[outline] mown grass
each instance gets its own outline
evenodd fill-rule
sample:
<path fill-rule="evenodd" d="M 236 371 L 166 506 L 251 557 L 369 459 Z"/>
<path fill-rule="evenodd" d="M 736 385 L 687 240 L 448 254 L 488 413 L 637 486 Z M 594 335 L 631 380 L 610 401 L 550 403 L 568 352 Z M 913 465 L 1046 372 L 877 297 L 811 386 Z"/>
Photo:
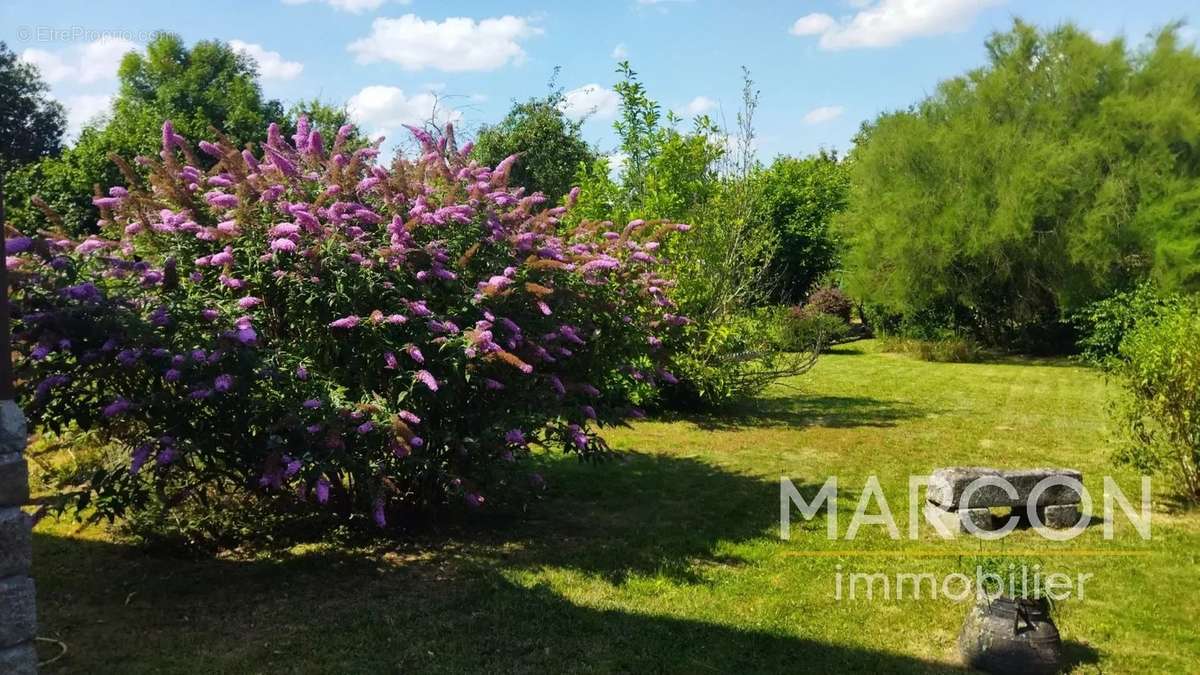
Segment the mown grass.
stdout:
<path fill-rule="evenodd" d="M 42 523 L 34 539 L 42 634 L 67 642 L 70 652 L 46 673 L 303 672 L 958 672 L 955 636 L 967 607 L 948 600 L 836 601 L 833 588 L 838 571 L 951 573 L 968 569 L 976 555 L 1032 552 L 1047 570 L 1094 573 L 1083 598 L 1060 604 L 1057 617 L 1075 672 L 1194 672 L 1200 660 L 1200 592 L 1197 588 L 1200 514 L 1175 510 L 1156 484 L 1153 540 L 1144 541 L 1118 516 L 1115 541 L 1104 541 L 1098 525 L 1074 542 L 1054 543 L 1020 530 L 1002 542 L 940 541 L 925 527 L 919 540 L 892 541 L 880 526 L 864 526 L 854 541 L 827 541 L 824 522 L 800 523 L 789 542 L 778 537 L 779 477 L 788 476 L 807 493 L 836 473 L 843 534 L 867 476 L 877 475 L 903 531 L 908 477 L 942 465 L 1069 466 L 1081 469 L 1099 507 L 1101 476 L 1109 472 L 1133 495 L 1137 477 L 1111 467 L 1105 413 L 1106 385 L 1096 373 L 1064 362 L 928 363 L 904 355 L 880 353 L 868 342 L 839 347 L 803 378 L 778 387 L 753 404 L 728 413 L 649 421 L 607 434 L 626 459 L 598 467 L 546 458 L 551 495 L 522 514 L 496 514 L 467 527 L 378 551 L 309 546 L 267 559 L 188 561 L 158 557 L 113 542 L 99 529 L 75 533 L 68 523 Z"/>

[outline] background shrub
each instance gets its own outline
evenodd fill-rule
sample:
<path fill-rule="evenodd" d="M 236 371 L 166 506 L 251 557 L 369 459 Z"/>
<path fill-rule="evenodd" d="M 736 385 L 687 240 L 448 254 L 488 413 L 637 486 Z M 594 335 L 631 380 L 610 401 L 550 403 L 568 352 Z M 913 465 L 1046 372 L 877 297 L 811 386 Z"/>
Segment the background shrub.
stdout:
<path fill-rule="evenodd" d="M 910 354 L 924 361 L 937 362 L 964 363 L 980 361 L 984 355 L 984 351 L 979 344 L 966 337 L 951 335 L 932 339 L 921 339 L 892 336 L 881 337 L 881 347 L 884 351 Z"/>
<path fill-rule="evenodd" d="M 472 157 L 485 166 L 494 166 L 513 154 L 520 154 L 520 159 L 510 171 L 509 185 L 525 187 L 528 193 L 541 192 L 552 202 L 560 201 L 575 184 L 574 179 L 581 166 L 590 165 L 596 161 L 596 154 L 583 139 L 581 131 L 583 120 L 570 120 L 562 111 L 563 95 L 560 89 L 555 88 L 545 98 L 534 98 L 515 104 L 500 122 L 482 127 L 476 136 Z"/>
<path fill-rule="evenodd" d="M 1200 499 L 1200 308 L 1194 300 L 1166 311 L 1156 320 L 1141 320 L 1121 343 L 1116 373 L 1129 396 L 1116 410 L 1126 440 L 1118 455 L 1119 460 L 1134 466 L 1144 473 L 1161 472 L 1171 475 L 1182 493 L 1191 500 Z"/>
<path fill-rule="evenodd" d="M 1079 340 L 1080 356 L 1091 365 L 1103 367 L 1116 367 L 1112 360 L 1120 358 L 1120 347 L 1125 338 L 1144 322 L 1154 322 L 1179 307 L 1182 299 L 1176 295 L 1165 295 L 1156 290 L 1152 284 L 1144 283 L 1129 291 L 1120 292 L 1085 307 L 1072 318 L 1081 335 Z"/>
<path fill-rule="evenodd" d="M 755 216 L 756 176 L 761 169 L 755 157 L 753 120 L 758 97 L 748 76 L 744 81 L 743 100 L 735 131 L 720 129 L 706 115 L 695 118 L 690 129 L 682 130 L 674 114 L 663 114 L 627 62 L 617 66 L 621 79 L 613 88 L 621 98 L 620 114 L 614 124 L 626 161 L 618 177 L 613 177 L 606 160 L 599 160 L 581 171 L 578 217 L 621 221 L 633 218 L 661 217 L 693 224 L 689 235 L 664 244 L 674 284 L 667 293 L 691 321 L 672 345 L 672 370 L 681 382 L 670 386 L 661 403 L 684 409 L 719 406 L 756 394 L 773 381 L 806 371 L 813 363 L 814 351 L 780 353 L 771 336 L 779 332 L 777 325 L 763 323 L 757 312 L 776 295 L 780 283 L 771 263 L 780 242 L 771 222 Z"/>
<path fill-rule="evenodd" d="M 127 183 L 92 199 L 102 215 L 103 236 L 9 239 L 17 367 L 23 405 L 32 422 L 52 432 L 81 430 L 121 450 L 101 457 L 94 471 L 66 487 L 66 502 L 110 519 L 154 502 L 160 506 L 252 492 L 344 519 L 368 514 L 381 527 L 397 513 L 455 503 L 480 508 L 500 489 L 539 480 L 518 470 L 531 445 L 542 444 L 596 460 L 608 451 L 593 429 L 638 414 L 631 404 L 650 400 L 657 383 L 673 381 L 666 344 L 687 324 L 667 297 L 659 241 L 683 226 L 639 221 L 620 227 L 587 222 L 563 227 L 567 207 L 538 209 L 545 197 L 505 187 L 514 156 L 492 170 L 470 161 L 456 149 L 451 128 L 437 140 L 414 128 L 423 155 L 384 167 L 373 163 L 377 148 L 347 149 L 353 130 L 343 126 L 329 142 L 302 117 L 289 140 L 272 124 L 260 155 L 219 140 L 198 145 L 213 167 L 202 171 L 197 153 L 169 122 L 163 126 L 161 156 L 117 163 Z"/>
<path fill-rule="evenodd" d="M 847 339 L 851 334 L 851 326 L 838 315 L 812 311 L 806 306 L 801 308 L 790 308 L 783 315 L 778 323 L 781 336 L 778 342 L 779 350 L 797 352 L 819 350 Z"/>
<path fill-rule="evenodd" d="M 849 325 L 853 308 L 853 302 L 847 294 L 836 286 L 826 286 L 817 289 L 810 293 L 805 304 L 802 309 L 804 312 L 825 314 L 839 318 Z"/>
<path fill-rule="evenodd" d="M 808 157 L 778 157 L 767 167 L 753 176 L 754 199 L 752 207 L 755 220 L 769 226 L 780 244 L 769 261 L 778 280 L 778 297 L 785 302 L 794 303 L 803 299 L 824 276 L 838 269 L 840 262 L 839 243 L 831 228 L 834 216 L 845 208 L 850 188 L 849 173 L 845 164 L 839 161 L 835 153 L 822 152 Z"/>

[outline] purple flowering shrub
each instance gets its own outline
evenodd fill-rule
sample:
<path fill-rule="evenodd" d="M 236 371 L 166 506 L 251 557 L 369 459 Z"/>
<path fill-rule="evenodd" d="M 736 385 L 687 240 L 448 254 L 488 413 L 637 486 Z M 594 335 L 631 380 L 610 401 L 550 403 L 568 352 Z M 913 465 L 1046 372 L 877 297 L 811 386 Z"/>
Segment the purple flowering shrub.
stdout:
<path fill-rule="evenodd" d="M 166 123 L 160 157 L 117 162 L 128 183 L 93 198 L 102 213 L 101 234 L 77 242 L 54 234 L 10 240 L 7 261 L 13 280 L 14 343 L 23 404 L 32 421 L 51 431 L 69 427 L 93 432 L 124 449 L 121 461 L 98 468 L 72 495 L 110 519 L 168 490 L 167 501 L 227 490 L 278 496 L 340 515 L 370 514 L 381 527 L 397 511 L 457 502 L 484 506 L 493 487 L 513 477 L 534 444 L 556 447 L 591 460 L 608 452 L 596 429 L 640 414 L 633 405 L 653 397 L 656 384 L 673 381 L 661 346 L 687 320 L 673 313 L 658 239 L 687 227 L 668 223 L 561 223 L 567 207 L 543 208 L 544 196 L 505 186 L 515 156 L 490 169 L 469 160 L 469 148 L 456 149 L 451 128 L 440 140 L 413 129 L 424 154 L 413 162 L 399 157 L 389 168 L 377 164 L 378 145 L 345 152 L 346 126 L 329 145 L 302 120 L 290 141 L 272 124 L 260 153 L 202 140 L 196 151 Z"/>

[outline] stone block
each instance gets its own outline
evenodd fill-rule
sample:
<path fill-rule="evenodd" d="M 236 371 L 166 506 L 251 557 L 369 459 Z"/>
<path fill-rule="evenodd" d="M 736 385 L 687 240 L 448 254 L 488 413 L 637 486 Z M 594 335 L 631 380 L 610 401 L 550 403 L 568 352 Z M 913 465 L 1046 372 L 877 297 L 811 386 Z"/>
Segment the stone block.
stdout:
<path fill-rule="evenodd" d="M 29 574 L 31 560 L 31 519 L 17 507 L 0 508 L 0 578 L 14 575 Z"/>
<path fill-rule="evenodd" d="M 0 673 L 7 675 L 37 675 L 37 655 L 34 643 L 32 641 L 6 648 L 0 648 Z"/>
<path fill-rule="evenodd" d="M 964 521 L 970 521 L 975 525 L 977 530 L 988 531 L 996 528 L 995 519 L 988 508 L 946 509 L 937 504 L 926 502 L 924 510 L 926 519 L 930 522 L 940 522 L 949 533 L 954 534 L 969 532 Z"/>
<path fill-rule="evenodd" d="M 1082 481 L 1082 474 L 1078 470 L 1057 468 L 1042 468 L 1022 470 L 1002 470 L 980 467 L 951 467 L 936 470 L 931 476 L 927 489 L 927 500 L 945 507 L 987 508 L 1024 506 L 1035 486 L 1044 479 L 1052 477 L 1067 478 Z M 1080 502 L 1080 496 L 1072 487 L 1061 485 L 1052 485 L 1039 496 L 1038 505 L 1074 504 Z M 975 480 L 986 476 L 994 477 L 1007 482 L 1015 489 L 1017 498 L 1010 497 L 1005 490 L 997 486 L 985 485 L 976 490 L 967 504 L 959 504 L 967 488 Z"/>
<path fill-rule="evenodd" d="M 20 453 L 25 450 L 27 443 L 27 431 L 26 420 L 19 406 L 13 400 L 2 400 L 0 404 L 0 454 L 15 453 Z"/>
<path fill-rule="evenodd" d="M 36 634 L 36 612 L 34 583 L 31 577 L 22 575 L 0 579 L 0 648 L 11 647 L 33 639 Z"/>
<path fill-rule="evenodd" d="M 1056 529 L 1068 529 L 1075 526 L 1081 520 L 1082 516 L 1078 504 L 1069 504 L 1067 505 L 1049 505 L 1039 508 L 1039 515 L 1044 526 Z"/>
<path fill-rule="evenodd" d="M 19 506 L 27 503 L 29 498 L 28 473 L 27 463 L 23 456 L 15 452 L 11 452 L 0 455 L 0 506 Z"/>

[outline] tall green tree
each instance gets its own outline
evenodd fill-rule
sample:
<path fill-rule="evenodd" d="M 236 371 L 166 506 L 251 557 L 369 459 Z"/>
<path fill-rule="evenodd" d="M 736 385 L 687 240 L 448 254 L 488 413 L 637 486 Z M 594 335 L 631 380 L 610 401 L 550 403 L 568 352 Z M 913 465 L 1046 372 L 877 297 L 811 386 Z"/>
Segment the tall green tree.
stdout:
<path fill-rule="evenodd" d="M 803 158 L 779 157 L 755 177 L 753 206 L 756 219 L 769 225 L 776 233 L 779 244 L 772 261 L 779 280 L 780 295 L 786 302 L 800 302 L 823 277 L 836 270 L 839 264 L 838 242 L 831 230 L 833 217 L 846 207 L 849 190 L 849 176 L 847 168 L 834 154 L 824 152 Z"/>
<path fill-rule="evenodd" d="M 7 174 L 14 169 L 60 152 L 65 123 L 65 113 L 61 105 L 48 96 L 48 88 L 34 65 L 20 61 L 4 42 L 0 42 L 0 227 L 5 223 L 4 198 L 4 185 Z"/>
<path fill-rule="evenodd" d="M 940 84 L 933 95 L 907 110 L 884 114 L 862 128 L 850 157 L 851 189 L 848 209 L 839 226 L 851 245 L 846 264 L 849 289 L 887 314 L 968 332 L 992 344 L 1030 346 L 1073 309 L 1149 276 L 1166 288 L 1200 288 L 1200 58 L 1193 47 L 1179 44 L 1176 26 L 1167 26 L 1144 50 L 1131 50 L 1119 39 L 1102 44 L 1070 24 L 1043 32 L 1018 20 L 1011 29 L 987 39 L 988 64 Z"/>
<path fill-rule="evenodd" d="M 560 199 L 574 186 L 574 177 L 581 166 L 594 162 L 597 156 L 584 139 L 581 131 L 582 121 L 569 119 L 562 110 L 563 95 L 560 89 L 553 89 L 547 96 L 514 103 L 511 109 L 499 123 L 483 127 L 476 136 L 472 157 L 484 165 L 494 166 L 507 157 L 520 152 L 521 156 L 510 172 L 510 184 L 524 187 L 530 192 L 543 192 L 551 201 Z"/>
<path fill-rule="evenodd" d="M 189 49 L 178 35 L 159 34 L 147 46 L 144 54 L 132 52 L 124 56 L 118 72 L 120 87 L 110 112 L 82 131 L 74 146 L 59 156 L 27 167 L 14 177 L 14 219 L 23 230 L 42 224 L 42 214 L 29 203 L 32 195 L 40 195 L 63 219 L 68 231 L 81 232 L 94 229 L 97 213 L 90 200 L 94 185 L 107 186 L 122 181 L 109 155 L 114 154 L 126 158 L 157 153 L 160 146 L 162 121 L 169 118 L 180 133 L 189 138 L 210 138 L 212 128 L 218 129 L 239 145 L 259 138 L 270 121 L 285 121 L 284 110 L 278 101 L 264 99 L 257 78 L 257 67 L 252 59 L 233 50 L 221 41 L 200 41 Z"/>

